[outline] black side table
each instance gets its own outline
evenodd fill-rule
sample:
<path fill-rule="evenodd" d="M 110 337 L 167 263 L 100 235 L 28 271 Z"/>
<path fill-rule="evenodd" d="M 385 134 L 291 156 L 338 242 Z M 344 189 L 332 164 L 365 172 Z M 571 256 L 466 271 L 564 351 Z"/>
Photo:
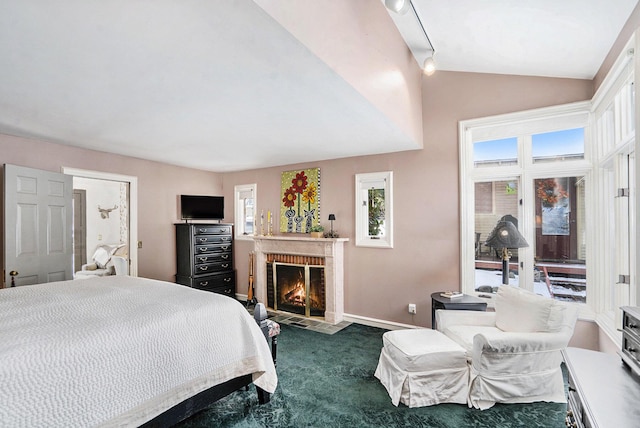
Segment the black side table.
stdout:
<path fill-rule="evenodd" d="M 461 297 L 449 298 L 441 296 L 441 292 L 436 292 L 431 294 L 432 304 L 432 329 L 436 329 L 436 323 L 435 314 L 437 309 L 454 310 L 463 310 L 486 311 L 487 305 L 486 300 L 466 294 Z"/>

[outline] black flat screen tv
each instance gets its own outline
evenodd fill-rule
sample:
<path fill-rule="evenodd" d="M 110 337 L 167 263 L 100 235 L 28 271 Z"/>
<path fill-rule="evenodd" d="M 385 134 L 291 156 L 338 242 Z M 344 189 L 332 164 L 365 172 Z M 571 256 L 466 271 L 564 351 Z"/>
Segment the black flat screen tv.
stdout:
<path fill-rule="evenodd" d="M 222 220 L 224 217 L 224 196 L 209 196 L 187 195 L 181 195 L 180 199 L 181 201 L 181 218 L 184 220 Z"/>

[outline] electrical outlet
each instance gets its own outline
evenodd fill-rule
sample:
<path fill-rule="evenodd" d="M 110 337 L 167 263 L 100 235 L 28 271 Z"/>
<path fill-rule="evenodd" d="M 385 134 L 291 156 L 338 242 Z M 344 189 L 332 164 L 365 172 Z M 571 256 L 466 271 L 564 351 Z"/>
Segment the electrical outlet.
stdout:
<path fill-rule="evenodd" d="M 142 247 L 142 241 L 138 241 L 137 244 L 137 246 L 140 250 Z"/>
<path fill-rule="evenodd" d="M 416 304 L 411 303 L 409 304 L 408 305 L 408 312 L 411 314 L 416 314 L 417 312 L 416 308 Z"/>

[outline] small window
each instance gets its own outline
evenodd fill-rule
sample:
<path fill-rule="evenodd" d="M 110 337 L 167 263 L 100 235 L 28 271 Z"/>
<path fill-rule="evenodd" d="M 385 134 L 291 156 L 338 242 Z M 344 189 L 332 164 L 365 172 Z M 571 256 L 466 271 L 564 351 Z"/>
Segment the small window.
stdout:
<path fill-rule="evenodd" d="M 393 171 L 376 173 L 356 174 L 356 246 L 363 246 L 385 248 L 393 248 L 393 214 L 392 183 Z"/>
<path fill-rule="evenodd" d="M 255 212 L 257 188 L 257 184 L 249 184 L 247 185 L 236 185 L 234 189 L 235 213 L 235 239 L 247 239 L 255 234 Z"/>
<path fill-rule="evenodd" d="M 564 130 L 532 135 L 532 154 L 534 163 L 562 161 L 579 160 L 584 159 L 584 128 Z"/>
<path fill-rule="evenodd" d="M 490 167 L 512 165 L 517 165 L 518 159 L 518 142 L 516 137 L 502 139 L 477 142 L 473 143 L 473 159 L 475 167 Z"/>

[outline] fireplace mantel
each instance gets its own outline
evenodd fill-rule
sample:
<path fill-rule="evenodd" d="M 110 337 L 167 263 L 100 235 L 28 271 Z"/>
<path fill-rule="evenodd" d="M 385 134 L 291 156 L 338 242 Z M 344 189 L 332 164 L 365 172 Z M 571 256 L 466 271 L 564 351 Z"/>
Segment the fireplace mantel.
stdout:
<path fill-rule="evenodd" d="M 263 303 L 267 301 L 266 277 L 267 273 L 266 260 L 266 254 L 280 254 L 325 257 L 325 286 L 326 298 L 325 321 L 332 324 L 337 324 L 343 320 L 344 308 L 344 244 L 349 238 L 313 238 L 306 236 L 280 235 L 272 236 L 254 236 L 254 248 L 256 260 L 255 281 L 254 285 L 256 298 Z"/>

